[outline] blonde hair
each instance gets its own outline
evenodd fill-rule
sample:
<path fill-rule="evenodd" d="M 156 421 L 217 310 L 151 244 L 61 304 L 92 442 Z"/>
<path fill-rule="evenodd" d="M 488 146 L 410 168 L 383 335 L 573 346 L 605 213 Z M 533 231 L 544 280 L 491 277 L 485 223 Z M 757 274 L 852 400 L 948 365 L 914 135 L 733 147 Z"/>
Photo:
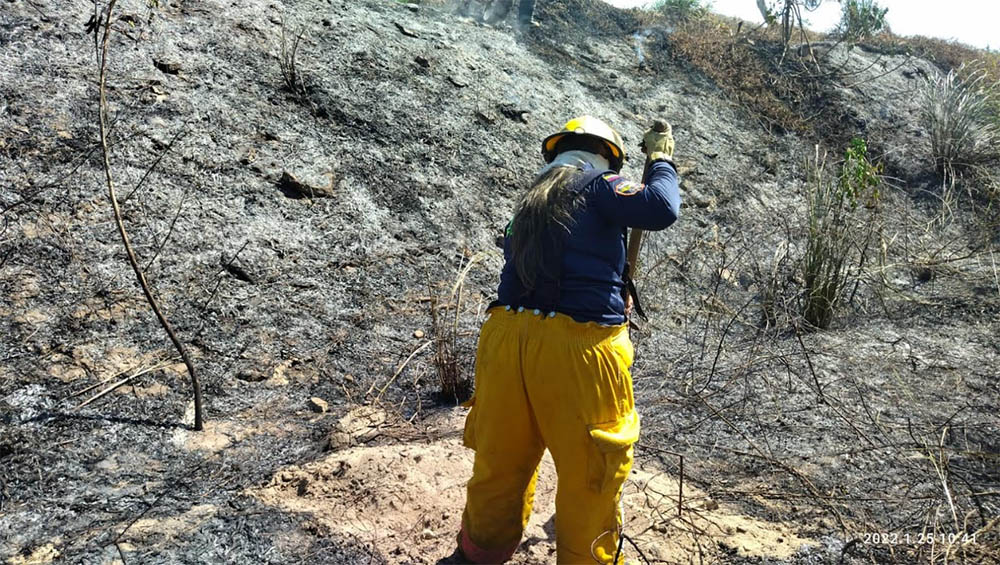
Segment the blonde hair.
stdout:
<path fill-rule="evenodd" d="M 568 234 L 574 223 L 574 212 L 583 204 L 585 197 L 580 191 L 574 193 L 569 190 L 582 173 L 576 166 L 556 166 L 541 174 L 522 198 L 512 221 L 510 234 L 512 256 L 518 277 L 525 288 L 529 290 L 534 289 L 539 274 L 557 275 L 558 271 L 553 262 L 561 261 L 561 257 L 544 257 L 545 239 L 555 240 L 563 235 L 560 231 Z"/>

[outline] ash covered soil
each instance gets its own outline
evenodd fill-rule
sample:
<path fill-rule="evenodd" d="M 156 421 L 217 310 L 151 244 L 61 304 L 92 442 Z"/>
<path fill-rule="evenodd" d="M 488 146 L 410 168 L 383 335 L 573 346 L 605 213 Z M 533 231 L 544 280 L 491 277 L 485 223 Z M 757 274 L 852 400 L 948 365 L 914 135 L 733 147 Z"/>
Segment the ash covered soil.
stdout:
<path fill-rule="evenodd" d="M 926 61 L 878 50 L 838 46 L 821 54 L 816 91 L 798 101 L 802 114 L 817 120 L 809 131 L 784 131 L 744 107 L 673 50 L 670 23 L 586 0 L 539 2 L 536 28 L 485 27 L 457 14 L 457 6 L 379 1 L 123 1 L 116 7 L 107 84 L 112 167 L 130 234 L 153 287 L 202 376 L 207 422 L 204 432 L 192 432 L 193 406 L 186 371 L 145 305 L 115 230 L 101 169 L 94 36 L 85 30 L 92 3 L 12 0 L 0 9 L 0 558 L 11 564 L 172 562 L 433 563 L 452 552 L 472 457 L 460 444 L 463 409 L 438 393 L 437 340 L 446 338 L 466 378 L 471 375 L 476 333 L 502 264 L 495 242 L 540 158 L 537 144 L 573 114 L 596 114 L 619 128 L 633 154 L 644 127 L 659 115 L 673 122 L 685 205 L 678 225 L 645 241 L 639 286 L 651 318 L 639 335 L 633 371 L 643 430 L 625 500 L 631 556 L 657 563 L 989 562 L 998 556 L 1000 294 L 993 232 L 983 239 L 961 211 L 942 212 L 915 95 L 923 77 L 942 72 Z M 769 294 L 798 286 L 793 267 L 805 246 L 807 158 L 816 143 L 837 155 L 852 135 L 863 135 L 886 166 L 882 263 L 862 280 L 831 330 L 804 333 L 793 315 L 795 297 Z M 554 563 L 552 469 L 545 463 L 533 520 L 516 561 Z M 283 28 L 288 46 L 301 31 L 295 89 L 280 73 Z M 82 407 L 86 400 L 120 378 L 126 384 Z M 638 178 L 642 161 L 633 158 L 624 173 Z"/>

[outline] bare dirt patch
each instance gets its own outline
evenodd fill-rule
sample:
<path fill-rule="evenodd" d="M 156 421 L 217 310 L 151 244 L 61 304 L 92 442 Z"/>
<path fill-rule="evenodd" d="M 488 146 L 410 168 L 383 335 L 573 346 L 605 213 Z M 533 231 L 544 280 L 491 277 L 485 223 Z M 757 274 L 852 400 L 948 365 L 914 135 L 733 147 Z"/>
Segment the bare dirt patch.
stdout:
<path fill-rule="evenodd" d="M 349 447 L 309 463 L 280 469 L 266 486 L 249 490 L 249 494 L 266 504 L 286 511 L 310 516 L 310 523 L 328 532 L 354 537 L 370 543 L 386 561 L 397 563 L 434 563 L 452 552 L 465 498 L 465 483 L 471 475 L 473 453 L 462 446 L 459 437 L 439 440 Z M 800 551 L 820 544 L 798 536 L 794 524 L 764 521 L 742 513 L 735 507 L 714 501 L 700 489 L 687 485 L 682 498 L 682 510 L 678 512 L 679 481 L 676 477 L 652 467 L 638 465 L 633 470 L 624 490 L 625 530 L 642 552 L 655 562 L 686 562 L 682 556 L 701 555 L 712 560 L 724 558 L 728 552 L 749 558 L 791 559 Z M 554 530 L 556 473 L 551 458 L 546 454 L 540 467 L 534 511 L 515 562 L 538 565 L 555 563 Z M 454 429 L 461 425 L 462 410 L 438 423 L 441 428 Z"/>

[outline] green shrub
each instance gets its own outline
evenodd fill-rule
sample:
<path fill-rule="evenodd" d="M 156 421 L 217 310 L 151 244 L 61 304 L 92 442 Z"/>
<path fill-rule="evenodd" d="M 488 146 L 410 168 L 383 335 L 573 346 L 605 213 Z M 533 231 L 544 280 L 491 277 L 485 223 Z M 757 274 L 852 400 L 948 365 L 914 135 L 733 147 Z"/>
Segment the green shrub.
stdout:
<path fill-rule="evenodd" d="M 702 0 L 659 0 L 652 5 L 652 9 L 662 13 L 671 18 L 679 20 L 686 20 L 701 17 L 707 14 L 711 4 L 703 4 Z"/>
<path fill-rule="evenodd" d="M 809 225 L 807 246 L 802 265 L 805 288 L 803 319 L 816 328 L 828 328 L 836 309 L 842 300 L 845 290 L 857 282 L 865 262 L 868 243 L 876 228 L 879 193 L 881 182 L 881 165 L 872 163 L 867 156 L 867 147 L 864 139 L 854 138 L 847 149 L 838 174 L 832 178 L 826 174 L 825 159 L 819 155 L 818 147 L 814 161 L 810 162 Z"/>
<path fill-rule="evenodd" d="M 986 72 L 979 63 L 975 63 L 950 71 L 946 76 L 929 79 L 922 90 L 921 107 L 921 118 L 930 135 L 932 159 L 938 171 L 950 175 L 957 168 L 975 164 L 1000 153 L 1000 123 L 998 123 L 997 110 L 1000 105 L 1000 83 L 990 81 Z"/>
<path fill-rule="evenodd" d="M 889 9 L 880 7 L 875 0 L 842 0 L 842 14 L 838 29 L 840 34 L 849 41 L 857 41 L 870 38 L 886 28 L 885 17 Z"/>

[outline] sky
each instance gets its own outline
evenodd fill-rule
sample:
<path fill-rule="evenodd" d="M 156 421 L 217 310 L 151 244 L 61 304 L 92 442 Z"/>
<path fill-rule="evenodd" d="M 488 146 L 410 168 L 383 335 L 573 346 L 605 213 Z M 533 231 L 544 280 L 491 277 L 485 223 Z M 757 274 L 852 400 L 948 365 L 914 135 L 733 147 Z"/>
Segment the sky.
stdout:
<path fill-rule="evenodd" d="M 878 5 L 889 9 L 886 18 L 893 33 L 904 36 L 915 35 L 952 39 L 981 48 L 1000 49 L 1000 0 L 877 0 Z M 763 22 L 755 0 L 715 0 L 710 2 L 712 11 L 752 22 Z M 834 0 L 824 0 L 815 12 L 802 11 L 811 28 L 818 31 L 829 31 L 840 20 L 840 4 Z M 651 4 L 656 0 L 605 0 L 618 7 L 640 7 L 647 4 Z M 768 0 L 769 5 L 777 2 Z"/>

